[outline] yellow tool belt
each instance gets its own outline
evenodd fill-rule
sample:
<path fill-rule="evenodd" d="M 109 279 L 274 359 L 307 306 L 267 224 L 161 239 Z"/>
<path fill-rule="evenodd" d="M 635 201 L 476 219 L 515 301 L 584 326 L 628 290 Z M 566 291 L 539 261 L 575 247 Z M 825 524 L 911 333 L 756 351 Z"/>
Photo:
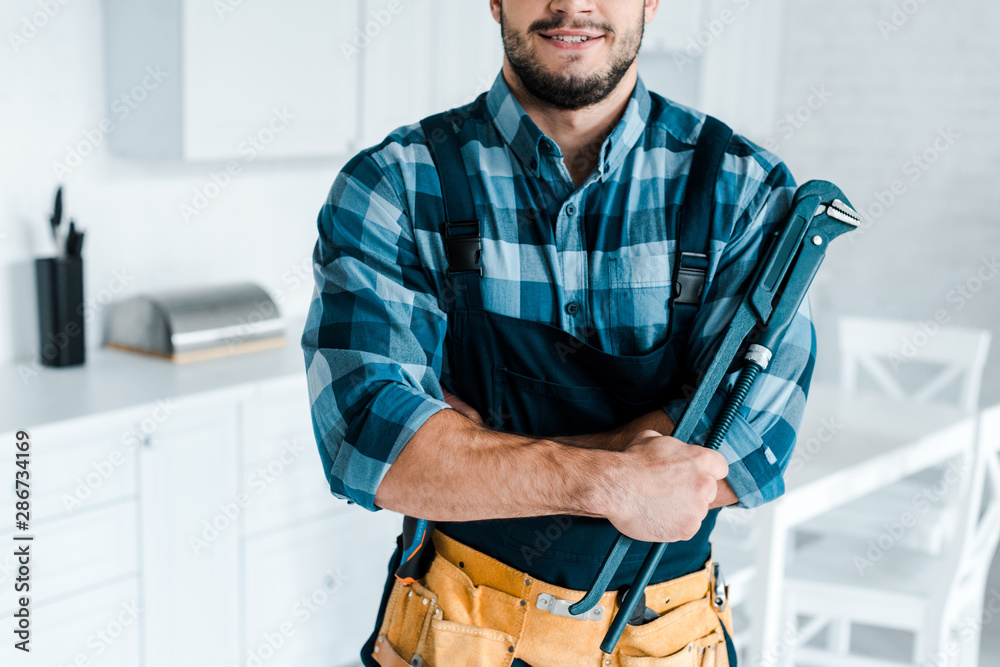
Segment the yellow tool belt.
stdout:
<path fill-rule="evenodd" d="M 432 537 L 437 553 L 424 579 L 408 584 L 395 580 L 372 655 L 381 667 L 508 667 L 516 657 L 535 667 L 729 667 L 722 623 L 731 634 L 731 613 L 727 604 L 716 607 L 715 582 L 711 558 L 703 569 L 670 581 L 646 587 L 646 605 L 661 616 L 643 625 L 627 626 L 613 654 L 605 654 L 598 648 L 618 608 L 614 591 L 606 592 L 586 618 L 564 616 L 567 605 L 582 598 L 584 592 L 561 588 L 532 578 L 435 530 Z"/>

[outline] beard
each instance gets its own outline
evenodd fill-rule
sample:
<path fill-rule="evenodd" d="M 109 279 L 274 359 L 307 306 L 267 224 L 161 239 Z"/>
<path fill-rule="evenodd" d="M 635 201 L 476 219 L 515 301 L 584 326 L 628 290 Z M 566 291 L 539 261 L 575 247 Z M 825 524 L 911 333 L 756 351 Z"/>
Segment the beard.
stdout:
<path fill-rule="evenodd" d="M 528 37 L 512 29 L 506 22 L 501 8 L 501 31 L 505 53 L 513 72 L 517 75 L 527 91 L 540 101 L 558 109 L 575 110 L 593 105 L 605 99 L 618 85 L 637 56 L 644 31 L 644 18 L 641 12 L 638 27 L 623 33 L 617 41 L 606 70 L 583 76 L 552 72 L 541 64 L 529 44 Z M 552 30 L 565 27 L 578 29 L 593 28 L 607 33 L 616 34 L 609 24 L 589 23 L 566 25 L 563 19 L 555 17 L 533 22 L 526 33 Z"/>

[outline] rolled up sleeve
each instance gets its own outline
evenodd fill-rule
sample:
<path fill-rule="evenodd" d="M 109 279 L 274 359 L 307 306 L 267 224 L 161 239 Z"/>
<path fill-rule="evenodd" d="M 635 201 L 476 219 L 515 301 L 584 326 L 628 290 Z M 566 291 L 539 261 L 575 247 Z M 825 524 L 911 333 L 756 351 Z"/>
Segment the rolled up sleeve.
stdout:
<path fill-rule="evenodd" d="M 433 284 L 420 262 L 406 206 L 375 159 L 365 151 L 351 160 L 336 178 L 317 219 L 318 237 L 312 256 L 315 287 L 301 340 L 306 366 L 313 430 L 332 495 L 375 511 L 375 491 L 387 471 L 410 438 L 429 417 L 447 406 L 439 382 L 447 317 L 440 308 Z"/>
<path fill-rule="evenodd" d="M 728 481 L 739 501 L 738 507 L 755 508 L 784 494 L 784 473 L 793 452 L 815 363 L 816 335 L 808 297 L 803 301 L 766 370 L 759 375 L 719 449 L 729 464 Z M 688 354 L 689 377 L 698 377 L 709 365 L 744 294 L 750 285 L 750 278 L 766 247 L 763 240 L 785 225 L 795 191 L 795 182 L 785 166 L 764 152 L 762 158 L 769 168 L 764 179 L 754 179 L 752 174 L 746 174 L 738 181 L 748 203 L 741 207 L 734 226 L 734 235 L 721 254 L 717 271 L 693 325 Z M 691 438 L 692 444 L 704 445 L 715 419 L 722 409 L 729 390 L 737 381 L 740 365 L 733 364 L 729 369 Z M 670 401 L 662 408 L 675 424 L 679 422 L 689 399 L 685 397 Z"/>

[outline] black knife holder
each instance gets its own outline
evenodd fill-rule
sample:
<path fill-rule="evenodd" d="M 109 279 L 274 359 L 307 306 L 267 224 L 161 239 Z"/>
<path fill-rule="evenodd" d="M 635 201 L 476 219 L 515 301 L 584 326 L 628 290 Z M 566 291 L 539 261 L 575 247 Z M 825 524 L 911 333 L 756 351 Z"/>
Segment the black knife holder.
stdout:
<path fill-rule="evenodd" d="M 45 366 L 62 367 L 79 365 L 85 363 L 84 293 L 82 257 L 36 258 L 35 263 L 39 329 L 39 349 L 40 363 Z"/>

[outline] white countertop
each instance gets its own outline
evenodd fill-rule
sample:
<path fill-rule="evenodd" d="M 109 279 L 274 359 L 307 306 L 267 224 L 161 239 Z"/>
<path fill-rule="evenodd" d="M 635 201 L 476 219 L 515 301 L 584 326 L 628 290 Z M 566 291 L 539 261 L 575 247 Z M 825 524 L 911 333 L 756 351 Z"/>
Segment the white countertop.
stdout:
<path fill-rule="evenodd" d="M 36 360 L 11 362 L 0 368 L 0 434 L 132 407 L 162 399 L 197 395 L 283 378 L 305 377 L 305 363 L 300 341 L 305 319 L 300 316 L 286 318 L 285 346 L 276 349 L 246 353 L 213 360 L 183 364 L 108 348 L 88 350 L 85 365 L 65 368 L 42 367 Z"/>

